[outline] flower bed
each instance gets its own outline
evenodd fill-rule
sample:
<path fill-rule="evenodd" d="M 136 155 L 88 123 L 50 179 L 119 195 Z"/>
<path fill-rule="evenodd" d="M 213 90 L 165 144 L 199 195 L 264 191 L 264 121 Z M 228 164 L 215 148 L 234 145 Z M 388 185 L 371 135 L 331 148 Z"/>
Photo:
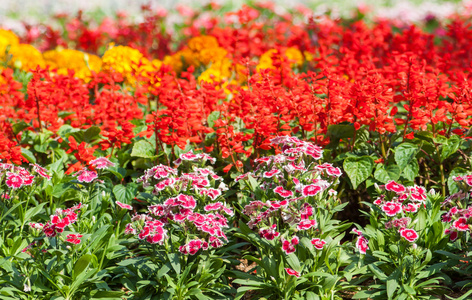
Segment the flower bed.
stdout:
<path fill-rule="evenodd" d="M 427 299 L 460 293 L 463 300 L 472 294 L 470 261 L 472 224 L 470 158 L 472 103 L 470 99 L 470 19 L 466 14 L 413 26 L 385 20 L 364 20 L 361 13 L 350 19 L 308 18 L 302 22 L 305 12 L 293 11 L 291 15 L 279 15 L 269 6 L 257 5 L 221 15 L 211 6 L 198 11 L 184 12 L 176 32 L 165 27 L 165 16 L 143 7 L 144 21 L 135 24 L 119 14 L 115 19 L 92 20 L 84 16 L 58 16 L 62 29 L 48 24 L 28 27 L 23 37 L 5 29 L 0 30 L 0 160 L 0 294 L 3 299 L 151 299 L 239 299 L 243 298 L 290 299 Z"/>

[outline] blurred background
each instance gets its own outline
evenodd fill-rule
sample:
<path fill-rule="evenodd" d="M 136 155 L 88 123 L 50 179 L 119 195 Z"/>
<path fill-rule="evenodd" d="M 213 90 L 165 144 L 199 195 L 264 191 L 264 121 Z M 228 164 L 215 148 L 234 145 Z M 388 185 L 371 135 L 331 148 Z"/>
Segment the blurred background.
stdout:
<path fill-rule="evenodd" d="M 22 20 L 29 23 L 44 22 L 53 15 L 61 13 L 76 13 L 79 9 L 89 14 L 93 14 L 99 17 L 113 14 L 118 11 L 123 11 L 129 16 L 139 18 L 140 6 L 144 4 L 150 4 L 153 9 L 165 9 L 170 13 L 178 7 L 184 6 L 196 8 L 210 2 L 203 0 L 0 0 L 0 24 L 11 29 L 20 29 Z M 387 18 L 397 18 L 406 21 L 419 21 L 430 15 L 434 15 L 440 18 L 470 6 L 471 1 L 457 0 L 448 1 L 442 0 L 364 0 L 360 1 L 352 0 L 332 0 L 328 3 L 324 0 L 295 0 L 291 1 L 281 0 L 273 0 L 277 8 L 282 11 L 287 8 L 303 5 L 317 14 L 322 14 L 329 10 L 334 15 L 344 16 L 352 12 L 353 8 L 362 8 L 366 13 Z M 222 6 L 222 11 L 236 9 L 248 2 L 241 0 L 214 0 L 213 2 Z"/>

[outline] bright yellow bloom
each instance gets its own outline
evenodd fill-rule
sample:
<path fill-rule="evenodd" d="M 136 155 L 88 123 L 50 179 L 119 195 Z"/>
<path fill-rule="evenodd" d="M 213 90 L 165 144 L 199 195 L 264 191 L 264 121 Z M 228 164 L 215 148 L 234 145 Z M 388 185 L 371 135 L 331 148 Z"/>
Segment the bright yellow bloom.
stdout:
<path fill-rule="evenodd" d="M 272 56 L 279 52 L 275 49 L 270 49 L 261 55 L 259 62 L 260 63 L 256 66 L 256 70 L 267 69 L 273 69 L 275 68 L 272 63 L 273 63 Z"/>
<path fill-rule="evenodd" d="M 135 82 L 134 74 L 135 74 L 141 62 L 145 60 L 148 64 L 150 62 L 146 59 L 145 59 L 142 53 L 137 50 L 127 46 L 116 46 L 107 50 L 104 54 L 102 58 L 102 69 L 105 71 L 114 71 L 120 73 L 128 82 L 133 83 Z"/>
<path fill-rule="evenodd" d="M 12 56 L 9 62 L 9 65 L 23 70 L 28 71 L 31 69 L 36 69 L 37 66 L 44 68 L 46 64 L 40 51 L 33 46 L 28 44 L 21 44 L 17 45 L 12 45 L 8 54 Z"/>
<path fill-rule="evenodd" d="M 189 66 L 198 66 L 198 62 L 195 57 L 193 51 L 189 49 L 184 49 L 177 52 L 171 56 L 166 56 L 164 59 L 163 63 L 172 67 L 173 70 L 177 73 L 181 72 L 183 69 Z"/>
<path fill-rule="evenodd" d="M 10 44 L 10 46 L 15 45 L 19 45 L 19 39 L 13 32 L 8 30 L 0 29 L 0 58 L 4 57 L 6 49 Z"/>
<path fill-rule="evenodd" d="M 292 60 L 292 67 L 294 63 L 297 66 L 301 66 L 303 63 L 303 56 L 301 52 L 301 51 L 294 47 L 290 47 L 285 50 L 285 55 L 291 62 Z"/>
<path fill-rule="evenodd" d="M 216 47 L 212 48 L 207 48 L 203 49 L 199 52 L 197 56 L 199 61 L 204 65 L 208 65 L 208 64 L 223 60 L 227 55 L 228 53 L 224 48 L 220 47 Z"/>
<path fill-rule="evenodd" d="M 75 70 L 75 77 L 82 79 L 86 82 L 90 80 L 91 74 L 91 70 L 97 73 L 100 71 L 102 63 L 101 59 L 98 56 L 71 49 L 58 49 L 44 52 L 43 56 L 47 65 L 51 66 L 51 68 L 56 69 L 58 74 L 67 74 L 69 70 Z"/>
<path fill-rule="evenodd" d="M 195 52 L 199 52 L 204 49 L 215 48 L 220 47 L 216 38 L 212 36 L 197 36 L 199 37 L 194 37 L 190 39 L 188 43 L 188 47 L 193 51 Z"/>
<path fill-rule="evenodd" d="M 272 57 L 274 56 L 281 55 L 277 49 L 271 49 L 262 54 L 260 58 L 259 63 L 256 67 L 256 70 L 267 69 L 274 69 Z M 292 62 L 290 67 L 297 67 L 302 65 L 304 60 L 301 51 L 294 47 L 289 47 L 282 53 L 286 58 Z"/>

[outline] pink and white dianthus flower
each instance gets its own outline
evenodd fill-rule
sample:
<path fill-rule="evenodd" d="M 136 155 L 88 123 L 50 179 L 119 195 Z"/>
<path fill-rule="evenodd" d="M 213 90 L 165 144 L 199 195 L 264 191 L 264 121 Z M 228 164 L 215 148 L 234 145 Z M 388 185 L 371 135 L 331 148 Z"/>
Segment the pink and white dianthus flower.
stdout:
<path fill-rule="evenodd" d="M 295 276 L 298 278 L 299 276 L 300 278 L 300 276 L 299 272 L 298 272 L 294 270 L 289 268 L 285 268 L 285 272 L 286 271 L 288 275 Z"/>
<path fill-rule="evenodd" d="M 278 194 L 282 197 L 285 198 L 293 196 L 293 192 L 289 190 L 285 190 L 282 186 L 277 186 L 274 190 L 274 192 Z"/>
<path fill-rule="evenodd" d="M 37 164 L 30 164 L 33 166 L 33 170 L 37 173 L 42 177 L 48 179 L 46 180 L 50 180 L 52 176 L 48 175 L 48 170 L 45 168 Z"/>
<path fill-rule="evenodd" d="M 297 226 L 297 229 L 300 230 L 307 230 L 311 228 L 314 228 L 317 224 L 318 223 L 314 220 L 304 219 L 302 220 L 301 220 Z"/>
<path fill-rule="evenodd" d="M 408 241 L 410 242 L 414 242 L 418 237 L 418 233 L 415 230 L 411 229 L 403 228 L 399 230 L 400 234 L 400 235 Z"/>
<path fill-rule="evenodd" d="M 282 249 L 287 255 L 296 251 L 295 246 L 298 245 L 299 241 L 299 237 L 295 236 L 289 241 L 289 240 L 282 239 Z"/>
<path fill-rule="evenodd" d="M 73 244 L 77 245 L 80 244 L 81 240 L 79 239 L 83 237 L 83 235 L 79 234 L 68 234 L 66 238 L 66 241 Z"/>
<path fill-rule="evenodd" d="M 368 245 L 368 241 L 363 235 L 359 236 L 356 242 L 356 247 L 359 251 L 362 254 L 366 254 L 366 252 L 369 248 Z"/>
<path fill-rule="evenodd" d="M 96 169 L 104 169 L 115 166 L 115 164 L 111 162 L 108 158 L 104 157 L 100 157 L 90 161 L 90 165 L 91 165 Z"/>
<path fill-rule="evenodd" d="M 321 250 L 322 250 L 324 246 L 326 243 L 325 241 L 318 238 L 313 238 L 311 241 L 311 243 L 316 249 Z"/>
<path fill-rule="evenodd" d="M 270 178 L 280 173 L 280 170 L 276 169 L 272 169 L 271 171 L 264 172 L 263 175 L 264 178 Z"/>
<path fill-rule="evenodd" d="M 453 227 L 457 229 L 459 231 L 467 231 L 469 229 L 469 225 L 467 223 L 467 219 L 463 217 L 460 217 L 460 218 L 453 222 Z"/>
<path fill-rule="evenodd" d="M 320 186 L 313 184 L 309 184 L 311 185 L 307 185 L 302 188 L 302 195 L 306 197 L 311 196 L 313 196 L 319 193 L 322 189 Z"/>
<path fill-rule="evenodd" d="M 131 210 L 134 208 L 131 205 L 127 204 L 117 201 L 115 203 L 120 207 L 123 209 Z"/>
<path fill-rule="evenodd" d="M 84 169 L 80 171 L 79 171 L 74 175 L 77 176 L 77 180 L 80 182 L 85 182 L 89 183 L 93 181 L 94 179 L 98 178 L 98 176 L 96 172 L 90 170 Z"/>
<path fill-rule="evenodd" d="M 386 216 L 394 216 L 402 211 L 402 207 L 400 203 L 392 202 L 387 202 L 382 206 L 382 210 L 388 215 Z"/>
<path fill-rule="evenodd" d="M 388 191 L 393 191 L 397 193 L 404 193 L 406 190 L 405 186 L 402 185 L 395 182 L 396 181 L 391 180 L 385 185 L 385 189 Z"/>
<path fill-rule="evenodd" d="M 24 185 L 24 181 L 22 176 L 11 172 L 7 172 L 6 183 L 6 184 L 9 188 L 16 189 L 20 188 Z"/>

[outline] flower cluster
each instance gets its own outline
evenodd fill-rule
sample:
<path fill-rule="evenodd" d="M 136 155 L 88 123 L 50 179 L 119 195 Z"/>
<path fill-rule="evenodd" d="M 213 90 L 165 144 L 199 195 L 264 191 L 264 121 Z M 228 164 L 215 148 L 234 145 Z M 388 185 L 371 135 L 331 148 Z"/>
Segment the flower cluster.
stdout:
<path fill-rule="evenodd" d="M 150 205 L 146 214 L 136 215 L 132 218 L 132 223 L 127 224 L 126 233 L 137 235 L 139 239 L 145 240 L 150 243 L 164 244 L 168 236 L 166 226 L 172 226 L 177 225 L 181 230 L 187 242 L 179 246 L 179 251 L 184 254 L 195 255 L 200 249 L 221 248 L 228 239 L 223 230 L 229 227 L 226 215 L 233 216 L 232 209 L 220 201 L 222 193 L 227 189 L 225 184 L 220 182 L 222 178 L 215 174 L 211 169 L 198 167 L 202 162 L 215 160 L 206 154 L 195 154 L 191 151 L 181 155 L 176 162 L 177 168 L 173 168 L 163 165 L 159 165 L 149 169 L 136 181 L 142 183 L 143 187 L 151 190 L 152 195 L 167 196 L 162 203 Z M 130 209 L 120 202 L 120 207 Z M 186 168 L 190 168 L 191 172 L 186 172 Z"/>
<path fill-rule="evenodd" d="M 234 181 L 241 182 L 250 187 L 254 178 L 258 184 L 257 188 L 264 192 L 269 200 L 264 201 L 258 200 L 252 201 L 244 207 L 243 213 L 251 218 L 247 225 L 251 228 L 258 228 L 261 237 L 268 240 L 273 240 L 280 237 L 281 248 L 287 254 L 295 252 L 301 236 L 319 233 L 316 219 L 317 211 L 325 205 L 332 205 L 329 201 L 329 192 L 336 182 L 338 177 L 342 174 L 341 170 L 329 163 L 319 164 L 314 161 L 322 158 L 322 148 L 301 140 L 295 137 L 281 136 L 270 141 L 281 148 L 281 154 L 259 158 L 254 162 L 258 163 L 255 171 L 237 177 Z M 311 243 L 316 249 L 321 250 L 326 242 L 319 238 L 312 238 Z M 278 232 L 283 229 L 286 232 Z"/>
<path fill-rule="evenodd" d="M 71 225 L 77 222 L 78 218 L 78 213 L 83 206 L 82 203 L 80 203 L 68 209 L 61 210 L 63 209 L 58 208 L 53 215 L 50 216 L 50 221 L 44 224 L 40 223 L 28 223 L 32 230 L 37 231 L 42 231 L 45 236 L 51 238 L 56 236 L 64 231 L 66 227 Z M 80 239 L 83 235 L 75 234 L 69 234 L 66 241 L 76 244 L 80 244 Z"/>
<path fill-rule="evenodd" d="M 31 172 L 22 167 L 7 163 L 0 163 L 0 178 L 4 177 L 6 186 L 11 189 L 17 189 L 21 188 L 25 186 L 30 186 L 34 183 L 36 176 L 30 173 Z M 32 171 L 40 176 L 39 178 L 43 178 L 47 180 L 52 179 L 48 172 L 45 168 L 37 164 L 31 164 L 32 168 Z"/>
<path fill-rule="evenodd" d="M 470 232 L 472 235 L 472 206 L 470 203 L 470 190 L 472 186 L 472 175 L 467 175 L 463 176 L 457 176 L 453 178 L 454 181 L 460 184 L 460 191 L 448 197 L 443 204 L 443 206 L 448 206 L 448 210 L 442 217 L 443 222 L 450 224 L 450 227 L 445 230 L 445 234 L 449 235 L 450 240 L 454 241 L 463 234 Z"/>

